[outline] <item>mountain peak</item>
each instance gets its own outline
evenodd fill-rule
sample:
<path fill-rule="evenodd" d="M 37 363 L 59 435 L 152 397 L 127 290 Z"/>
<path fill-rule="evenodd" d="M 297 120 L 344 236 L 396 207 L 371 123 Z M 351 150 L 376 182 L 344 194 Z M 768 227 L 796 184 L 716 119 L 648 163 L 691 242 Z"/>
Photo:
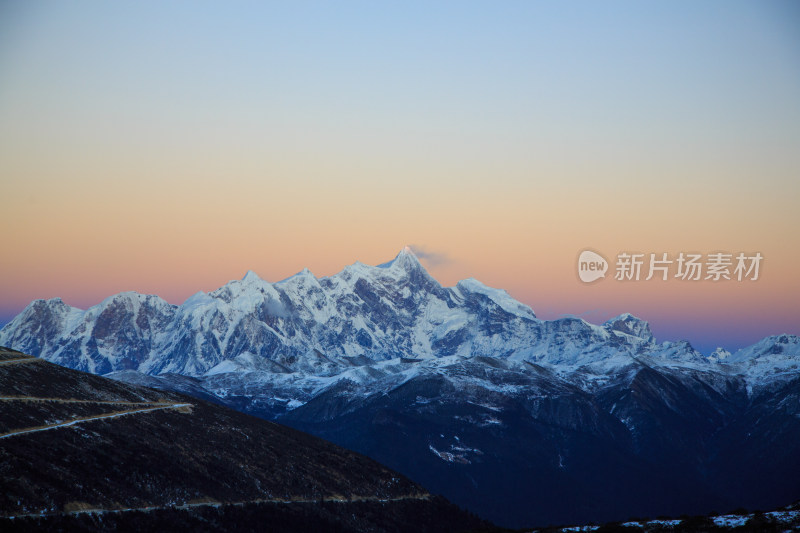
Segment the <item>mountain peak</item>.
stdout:
<path fill-rule="evenodd" d="M 244 277 L 242 279 L 243 282 L 262 281 L 262 277 L 261 279 L 254 271 L 250 270 L 248 270 Z"/>
<path fill-rule="evenodd" d="M 603 325 L 606 329 L 638 337 L 647 341 L 653 341 L 654 338 L 650 329 L 649 323 L 629 313 L 624 313 L 606 321 Z"/>
<path fill-rule="evenodd" d="M 419 260 L 416 255 L 413 251 L 410 246 L 407 245 L 402 248 L 393 261 L 393 262 L 402 261 L 412 261 L 417 264 L 419 264 Z"/>
<path fill-rule="evenodd" d="M 409 271 L 420 269 L 424 270 L 419 260 L 410 247 L 406 245 L 404 246 L 393 260 L 378 266 L 381 268 L 387 268 L 398 267 L 404 270 Z"/>
<path fill-rule="evenodd" d="M 800 337 L 795 335 L 783 334 L 769 336 L 750 346 L 740 349 L 727 360 L 727 362 L 736 363 L 750 360 L 754 361 L 760 359 L 770 360 L 776 358 L 786 358 L 793 359 L 800 355 Z"/>
<path fill-rule="evenodd" d="M 480 294 L 488 298 L 507 312 L 524 318 L 535 319 L 536 315 L 530 307 L 514 299 L 505 290 L 489 287 L 481 282 L 474 278 L 469 278 L 457 282 L 456 289 L 462 293 L 469 293 Z"/>
<path fill-rule="evenodd" d="M 707 358 L 709 361 L 716 362 L 724 361 L 730 357 L 731 353 L 727 350 L 721 347 L 717 347 Z"/>

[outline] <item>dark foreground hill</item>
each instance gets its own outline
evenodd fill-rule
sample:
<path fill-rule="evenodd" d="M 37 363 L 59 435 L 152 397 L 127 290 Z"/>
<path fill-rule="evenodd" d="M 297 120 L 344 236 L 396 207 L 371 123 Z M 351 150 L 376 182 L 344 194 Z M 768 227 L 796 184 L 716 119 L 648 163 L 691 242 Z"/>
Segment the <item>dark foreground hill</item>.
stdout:
<path fill-rule="evenodd" d="M 161 530 L 386 531 L 459 531 L 480 528 L 485 524 L 373 460 L 298 431 L 179 394 L 138 387 L 68 369 L 0 347 L 0 530 Z"/>

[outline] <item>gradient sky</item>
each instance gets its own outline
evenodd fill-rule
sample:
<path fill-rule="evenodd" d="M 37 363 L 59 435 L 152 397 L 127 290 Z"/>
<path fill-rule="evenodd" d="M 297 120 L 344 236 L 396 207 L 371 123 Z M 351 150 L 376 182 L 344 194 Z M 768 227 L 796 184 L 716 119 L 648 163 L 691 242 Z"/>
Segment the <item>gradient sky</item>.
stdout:
<path fill-rule="evenodd" d="M 718 345 L 733 349 L 776 333 L 800 333 L 800 7 L 797 2 L 721 1 L 661 2 L 49 2 L 5 1 L 0 9 L 0 324 L 16 314 L 32 299 L 58 297 L 83 309 L 122 289 L 158 294 L 176 304 L 198 290 L 212 290 L 251 269 L 273 282 L 308 267 L 318 276 L 330 275 L 356 260 L 375 265 L 390 259 L 408 243 L 444 286 L 470 276 L 506 290 L 546 319 L 574 313 L 596 323 L 627 310 L 650 321 L 659 340 L 687 339 L 706 353 Z M 576 255 L 588 247 L 613 259 L 618 252 L 759 252 L 765 257 L 758 282 L 579 282 L 576 273 Z"/>

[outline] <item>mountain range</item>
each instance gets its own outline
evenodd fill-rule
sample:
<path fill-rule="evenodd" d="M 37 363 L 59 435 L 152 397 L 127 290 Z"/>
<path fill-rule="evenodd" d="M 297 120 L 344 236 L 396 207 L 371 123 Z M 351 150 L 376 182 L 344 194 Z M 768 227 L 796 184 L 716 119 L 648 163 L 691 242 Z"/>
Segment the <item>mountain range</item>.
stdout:
<path fill-rule="evenodd" d="M 744 506 L 772 508 L 798 499 L 800 485 L 800 338 L 793 335 L 770 336 L 733 354 L 721 349 L 704 356 L 685 341 L 657 343 L 645 321 L 626 313 L 597 326 L 577 318 L 540 320 L 531 308 L 471 278 L 443 288 L 406 247 L 393 261 L 374 267 L 357 262 L 331 277 L 316 278 L 308 269 L 277 283 L 266 282 L 252 272 L 210 293 L 197 293 L 178 307 L 158 297 L 130 292 L 114 295 L 86 311 L 70 307 L 59 299 L 34 301 L 0 331 L 0 343 L 58 364 L 132 383 L 178 391 L 297 427 L 369 456 L 492 521 L 507 526 L 616 520 L 630 517 L 707 512 Z"/>

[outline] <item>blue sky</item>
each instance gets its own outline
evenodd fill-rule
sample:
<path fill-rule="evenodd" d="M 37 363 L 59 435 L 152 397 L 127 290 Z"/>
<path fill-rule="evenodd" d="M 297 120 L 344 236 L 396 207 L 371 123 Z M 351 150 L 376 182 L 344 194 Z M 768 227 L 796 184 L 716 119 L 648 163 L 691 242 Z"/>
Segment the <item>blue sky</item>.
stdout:
<path fill-rule="evenodd" d="M 377 265 L 409 242 L 451 259 L 430 268 L 445 286 L 470 276 L 505 289 L 546 318 L 595 310 L 606 317 L 628 311 L 650 320 L 662 338 L 688 338 L 701 347 L 740 346 L 771 333 L 798 333 L 800 284 L 796 277 L 800 149 L 800 6 L 797 2 L 717 1 L 697 2 L 102 2 L 8 1 L 0 4 L 0 190 L 8 208 L 0 227 L 0 320 L 19 312 L 31 299 L 57 296 L 85 308 L 122 289 L 156 293 L 177 304 L 197 290 L 211 290 L 251 269 L 274 281 L 306 268 L 326 276 L 357 260 Z M 631 248 L 643 251 L 761 251 L 766 258 L 764 279 L 758 286 L 688 287 L 645 285 L 622 289 L 589 289 L 576 284 L 572 263 L 577 252 L 588 246 L 610 254 Z"/>

